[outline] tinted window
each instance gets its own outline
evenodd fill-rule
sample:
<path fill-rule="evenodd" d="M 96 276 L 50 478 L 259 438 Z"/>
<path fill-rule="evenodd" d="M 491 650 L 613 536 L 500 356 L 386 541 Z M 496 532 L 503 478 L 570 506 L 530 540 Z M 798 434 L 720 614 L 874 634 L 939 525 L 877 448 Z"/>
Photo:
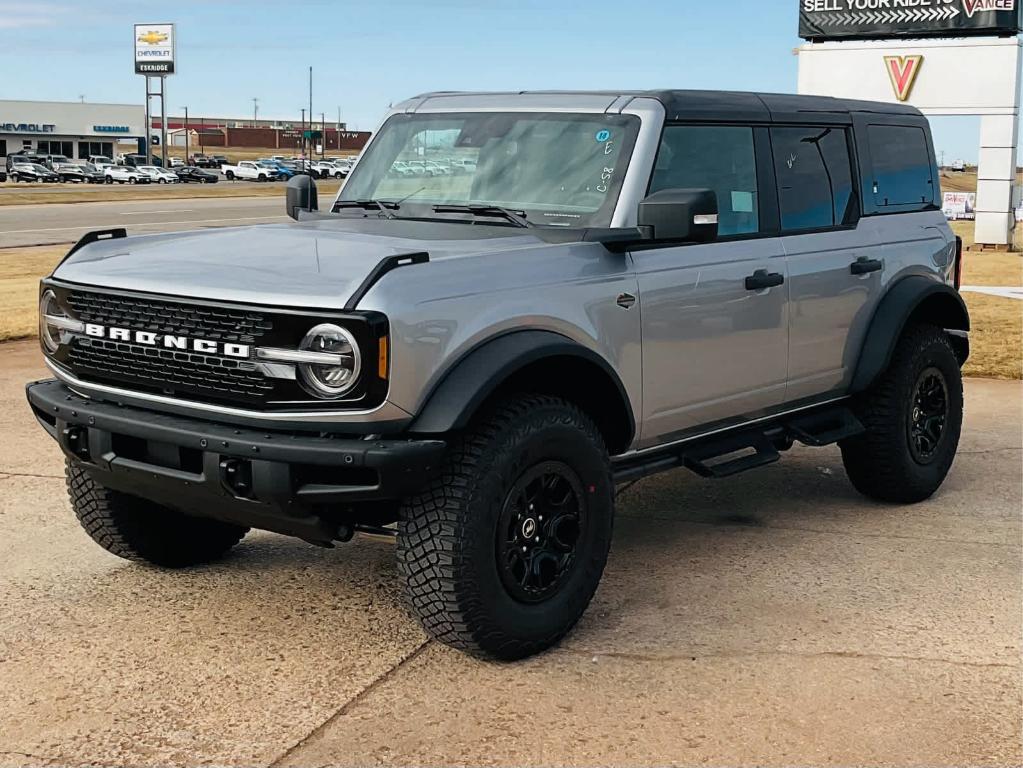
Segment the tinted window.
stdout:
<path fill-rule="evenodd" d="M 885 206 L 933 203 L 934 197 L 932 166 L 925 133 L 922 128 L 895 126 L 869 126 L 868 131 L 870 151 L 874 170 L 874 192 L 876 205 Z"/>
<path fill-rule="evenodd" d="M 755 233 L 759 231 L 757 179 L 753 129 L 747 127 L 681 126 L 667 126 L 664 131 L 663 137 L 650 187 L 650 193 L 671 188 L 712 190 L 717 194 L 719 211 L 719 236 L 725 236 Z"/>
<path fill-rule="evenodd" d="M 771 132 L 779 194 L 782 231 L 794 231 L 825 228 L 855 223 L 857 211 L 847 133 L 843 128 L 799 127 L 795 128 L 774 128 Z"/>

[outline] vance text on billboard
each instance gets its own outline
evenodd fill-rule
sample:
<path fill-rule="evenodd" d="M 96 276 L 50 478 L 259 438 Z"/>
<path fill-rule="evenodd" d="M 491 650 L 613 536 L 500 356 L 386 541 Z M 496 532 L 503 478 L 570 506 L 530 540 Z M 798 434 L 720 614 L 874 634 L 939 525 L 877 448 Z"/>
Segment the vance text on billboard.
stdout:
<path fill-rule="evenodd" d="M 820 41 L 838 39 L 883 39 L 892 38 L 991 35 L 1016 35 L 1023 27 L 1023 0 L 798 0 L 800 8 L 800 36 L 807 40 Z"/>

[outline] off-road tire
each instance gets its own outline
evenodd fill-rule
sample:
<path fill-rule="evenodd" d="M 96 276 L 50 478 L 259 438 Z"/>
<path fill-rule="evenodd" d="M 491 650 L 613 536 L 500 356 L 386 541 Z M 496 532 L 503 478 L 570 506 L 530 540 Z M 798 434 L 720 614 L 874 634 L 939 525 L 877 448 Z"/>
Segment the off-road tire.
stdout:
<path fill-rule="evenodd" d="M 557 398 L 529 394 L 513 396 L 483 414 L 467 432 L 452 441 L 439 475 L 422 493 L 405 501 L 400 512 L 396 552 L 411 609 L 429 635 L 448 645 L 482 657 L 511 660 L 535 654 L 557 643 L 578 621 L 591 600 L 603 572 L 611 542 L 614 510 L 613 482 L 607 448 L 594 423 L 576 406 Z M 586 521 L 575 546 L 572 562 L 553 594 L 539 602 L 525 602 L 513 596 L 505 585 L 498 561 L 498 529 L 510 490 L 533 469 L 550 462 L 559 462 L 576 474 L 582 489 L 581 509 Z"/>
<path fill-rule="evenodd" d="M 866 433 L 840 442 L 844 465 L 848 476 L 855 488 L 866 496 L 882 501 L 907 504 L 921 502 L 932 496 L 942 484 L 953 463 L 960 438 L 963 414 L 963 392 L 960 366 L 946 333 L 940 328 L 923 324 L 912 326 L 905 330 L 896 347 L 890 365 L 875 384 L 854 403 L 854 410 L 866 429 Z M 937 370 L 944 379 L 948 405 L 946 423 L 931 458 L 924 463 L 917 459 L 911 446 L 910 430 L 918 381 L 929 370 Z"/>
<path fill-rule="evenodd" d="M 67 461 L 65 468 L 67 489 L 75 515 L 86 532 L 96 543 L 111 553 L 128 560 L 143 562 L 166 568 L 181 568 L 214 561 L 222 557 L 246 535 L 248 528 L 220 521 L 189 516 L 145 500 L 110 490 L 96 482 L 83 468 Z"/>

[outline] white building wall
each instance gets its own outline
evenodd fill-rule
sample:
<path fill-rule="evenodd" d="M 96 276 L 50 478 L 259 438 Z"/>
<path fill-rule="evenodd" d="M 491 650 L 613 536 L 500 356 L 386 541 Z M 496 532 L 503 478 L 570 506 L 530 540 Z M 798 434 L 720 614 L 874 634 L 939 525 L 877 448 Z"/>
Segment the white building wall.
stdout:
<path fill-rule="evenodd" d="M 915 85 L 907 102 L 928 115 L 977 115 L 982 117 L 980 141 L 977 210 L 977 242 L 1002 246 L 1011 243 L 1013 189 L 1017 168 L 1021 70 L 1023 66 L 1023 42 L 1018 37 L 930 40 L 833 42 L 805 45 L 799 49 L 799 93 L 889 102 L 898 101 L 885 66 L 885 56 L 920 55 L 924 57 Z"/>
<path fill-rule="evenodd" d="M 24 140 L 35 150 L 39 141 L 69 141 L 73 143 L 76 156 L 78 141 L 110 142 L 116 146 L 120 140 L 142 138 L 145 134 L 145 114 L 143 105 L 96 104 L 92 103 L 0 100 L 0 139 L 6 140 L 8 154 L 22 149 Z"/>

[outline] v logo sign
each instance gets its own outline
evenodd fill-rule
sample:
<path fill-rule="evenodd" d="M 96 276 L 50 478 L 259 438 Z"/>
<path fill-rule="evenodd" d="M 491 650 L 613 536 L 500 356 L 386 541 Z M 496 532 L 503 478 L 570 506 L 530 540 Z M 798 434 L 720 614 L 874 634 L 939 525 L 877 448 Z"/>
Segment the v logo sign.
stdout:
<path fill-rule="evenodd" d="M 897 98 L 901 102 L 906 101 L 910 96 L 914 84 L 922 66 L 923 55 L 913 55 L 911 56 L 885 56 L 885 64 Z"/>

